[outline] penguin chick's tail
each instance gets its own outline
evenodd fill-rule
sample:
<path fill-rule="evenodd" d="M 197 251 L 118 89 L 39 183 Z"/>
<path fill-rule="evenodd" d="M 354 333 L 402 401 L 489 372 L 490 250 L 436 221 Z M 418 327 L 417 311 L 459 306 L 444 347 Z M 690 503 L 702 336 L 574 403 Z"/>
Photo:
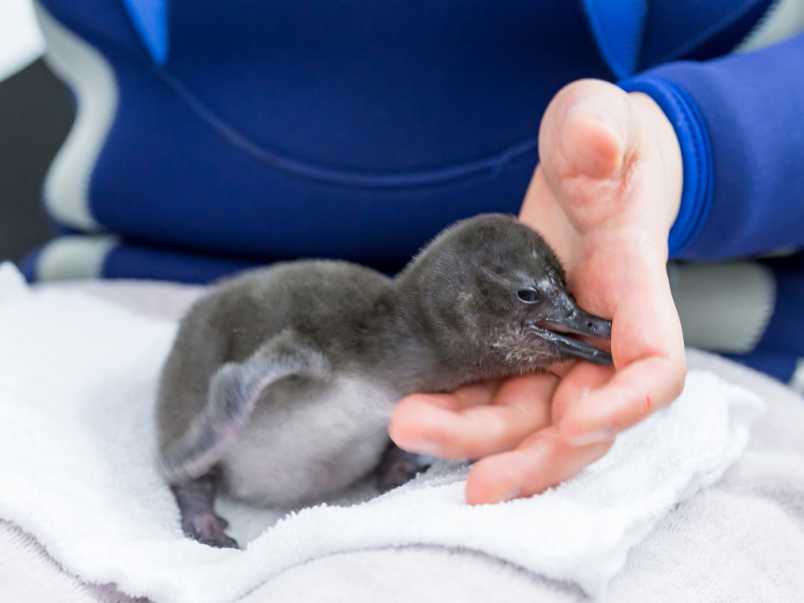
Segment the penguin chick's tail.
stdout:
<path fill-rule="evenodd" d="M 255 406 L 269 387 L 278 380 L 295 375 L 323 377 L 328 371 L 328 363 L 320 353 L 288 343 L 285 337 L 278 337 L 264 345 L 243 363 L 226 363 L 211 377 L 206 408 L 191 424 L 188 430 L 175 442 L 165 448 L 161 460 L 161 470 L 169 483 L 182 483 L 202 476 L 218 463 L 247 423 Z"/>

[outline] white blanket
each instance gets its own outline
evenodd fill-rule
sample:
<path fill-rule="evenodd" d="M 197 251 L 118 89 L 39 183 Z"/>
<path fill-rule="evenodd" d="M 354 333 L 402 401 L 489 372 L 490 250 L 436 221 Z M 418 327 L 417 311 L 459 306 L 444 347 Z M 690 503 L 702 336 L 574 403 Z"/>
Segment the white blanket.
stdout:
<path fill-rule="evenodd" d="M 156 470 L 154 459 L 153 402 L 157 374 L 175 331 L 174 323 L 149 320 L 79 293 L 56 291 L 29 293 L 8 271 L 0 274 L 0 514 L 34 535 L 63 567 L 88 582 L 115 583 L 122 592 L 163 602 L 224 602 L 242 596 L 285 569 L 343 551 L 423 544 L 473 549 L 549 577 L 575 582 L 592 595 L 602 595 L 608 582 L 622 567 L 629 549 L 655 526 L 676 504 L 717 479 L 746 446 L 749 425 L 764 406 L 756 397 L 705 372 L 691 372 L 684 395 L 670 408 L 622 436 L 609 454 L 572 481 L 537 497 L 498 505 L 467 507 L 462 498 L 464 468 L 444 464 L 402 489 L 356 506 L 318 506 L 288 516 L 266 531 L 280 514 L 229 503 L 222 505 L 222 513 L 232 521 L 234 534 L 249 545 L 245 551 L 211 549 L 181 537 L 176 506 Z"/>

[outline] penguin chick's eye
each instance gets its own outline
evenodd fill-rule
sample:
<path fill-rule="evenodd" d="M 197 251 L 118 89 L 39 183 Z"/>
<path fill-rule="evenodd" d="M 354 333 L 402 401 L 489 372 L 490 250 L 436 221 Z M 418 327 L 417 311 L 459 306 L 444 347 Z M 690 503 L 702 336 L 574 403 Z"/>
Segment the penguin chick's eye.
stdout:
<path fill-rule="evenodd" d="M 524 288 L 517 291 L 517 298 L 522 302 L 528 304 L 532 304 L 537 302 L 539 298 L 539 294 L 535 289 L 529 288 Z"/>

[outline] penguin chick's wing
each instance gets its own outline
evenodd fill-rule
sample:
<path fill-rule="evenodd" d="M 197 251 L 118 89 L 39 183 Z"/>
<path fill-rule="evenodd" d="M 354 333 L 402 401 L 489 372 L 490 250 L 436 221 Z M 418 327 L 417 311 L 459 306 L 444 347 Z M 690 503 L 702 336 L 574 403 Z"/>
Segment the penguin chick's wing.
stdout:
<path fill-rule="evenodd" d="M 271 385 L 281 379 L 292 376 L 325 378 L 330 371 L 329 363 L 321 353 L 292 340 L 289 333 L 282 333 L 259 348 L 247 359 L 240 363 L 226 363 L 214 373 L 210 381 L 206 407 L 179 439 L 164 449 L 162 456 L 162 470 L 169 483 L 178 483 L 202 476 L 220 460 L 231 443 L 235 440 L 248 421 L 256 404 Z"/>

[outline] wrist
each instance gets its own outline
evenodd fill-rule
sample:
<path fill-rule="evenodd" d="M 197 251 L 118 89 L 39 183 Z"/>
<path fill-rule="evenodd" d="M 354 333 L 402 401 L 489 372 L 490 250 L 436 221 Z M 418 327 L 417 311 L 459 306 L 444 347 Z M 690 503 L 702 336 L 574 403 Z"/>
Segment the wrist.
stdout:
<path fill-rule="evenodd" d="M 651 75 L 641 75 L 619 83 L 620 87 L 630 93 L 644 93 L 659 108 L 674 131 L 675 143 L 680 150 L 682 166 L 681 173 L 682 183 L 680 201 L 668 238 L 669 257 L 685 257 L 702 230 L 708 218 L 714 197 L 714 167 L 707 125 L 694 99 L 683 89 L 672 81 Z"/>
<path fill-rule="evenodd" d="M 656 234 L 666 239 L 677 218 L 681 204 L 683 188 L 683 164 L 681 148 L 673 126 L 660 106 L 647 94 L 640 92 L 629 92 L 629 99 L 638 120 L 642 137 L 641 146 L 656 157 L 659 164 L 659 173 L 661 181 L 655 189 L 661 191 L 656 200 L 659 206 L 654 206 L 650 211 L 659 220 L 655 223 L 658 230 Z"/>

